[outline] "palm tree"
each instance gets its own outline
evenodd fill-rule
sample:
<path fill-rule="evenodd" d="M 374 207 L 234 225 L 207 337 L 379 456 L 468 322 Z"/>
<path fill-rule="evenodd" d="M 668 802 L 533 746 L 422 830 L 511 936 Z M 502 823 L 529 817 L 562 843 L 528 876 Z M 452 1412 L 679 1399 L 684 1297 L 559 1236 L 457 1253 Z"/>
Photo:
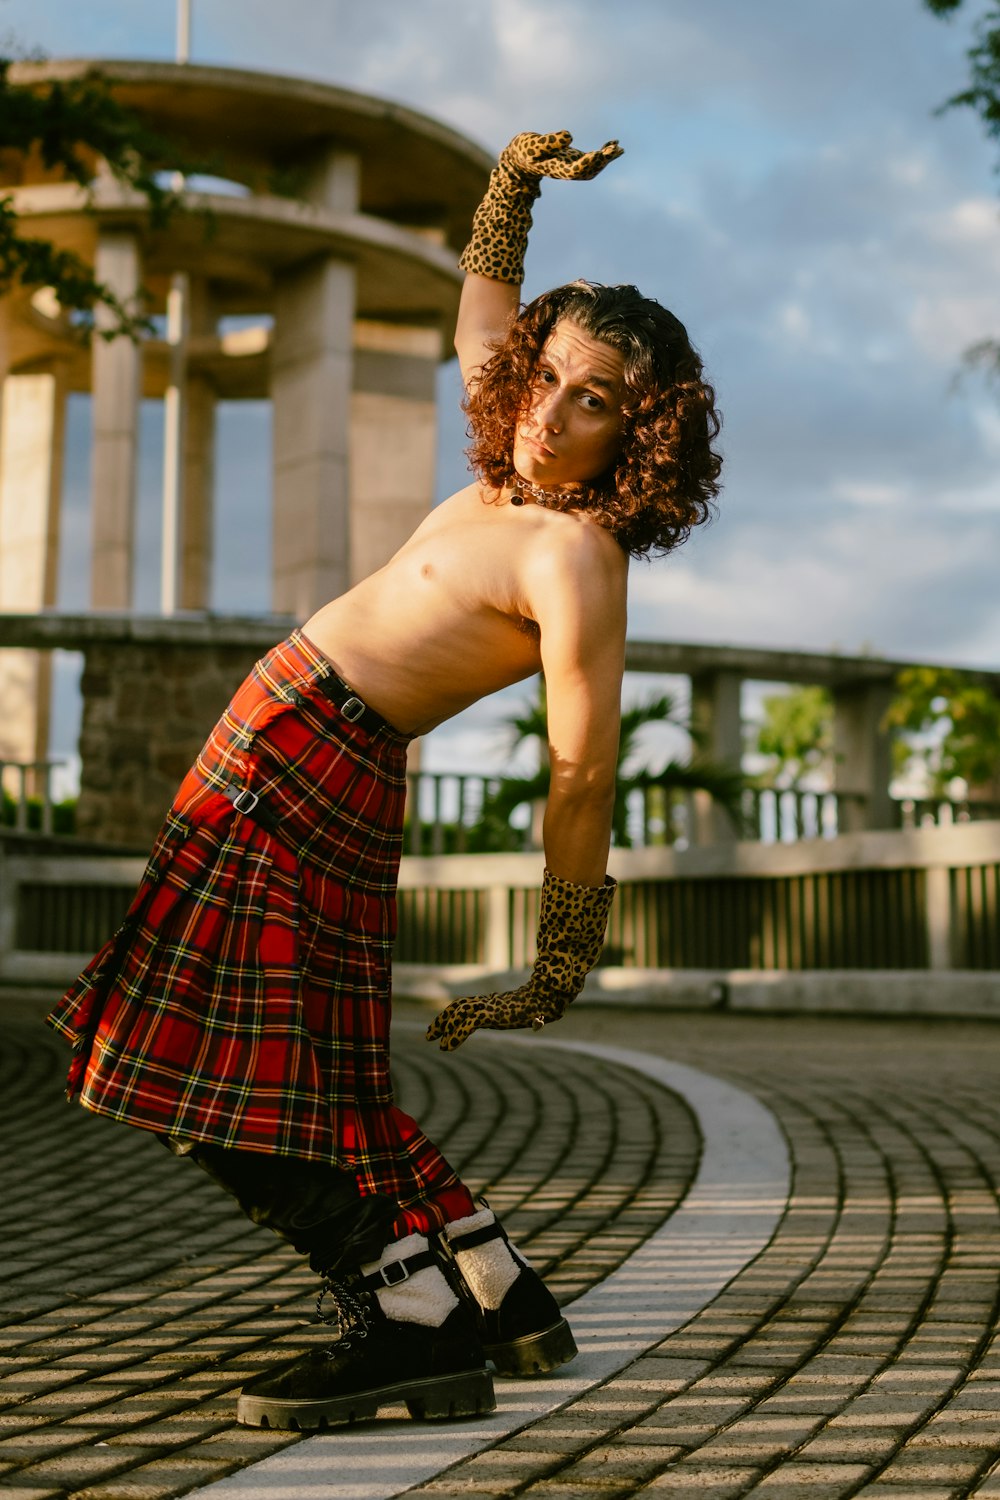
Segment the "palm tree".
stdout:
<path fill-rule="evenodd" d="M 632 841 L 628 829 L 630 795 L 638 791 L 648 795 L 653 788 L 660 791 L 666 814 L 677 793 L 708 792 L 742 826 L 741 798 L 746 784 L 742 772 L 697 754 L 685 761 L 670 759 L 659 769 L 631 765 L 640 731 L 649 723 L 668 723 L 687 732 L 697 750 L 700 738 L 679 709 L 676 698 L 666 693 L 623 709 L 616 775 L 616 793 L 612 824 L 613 842 L 619 847 L 629 847 Z M 514 810 L 526 803 L 536 804 L 548 797 L 550 772 L 547 760 L 547 724 L 544 679 L 540 679 L 539 699 L 528 703 L 504 721 L 512 733 L 511 750 L 530 740 L 538 741 L 543 759 L 536 773 L 504 776 L 485 800 L 481 816 L 496 828 L 508 827 Z M 664 817 L 666 841 L 671 842 L 668 817 Z"/>

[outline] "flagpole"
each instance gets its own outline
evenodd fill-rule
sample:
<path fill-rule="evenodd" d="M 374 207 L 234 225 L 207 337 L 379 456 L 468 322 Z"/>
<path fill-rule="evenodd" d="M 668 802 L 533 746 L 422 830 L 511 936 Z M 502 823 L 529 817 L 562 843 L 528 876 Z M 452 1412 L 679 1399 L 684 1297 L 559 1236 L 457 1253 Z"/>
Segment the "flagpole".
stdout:
<path fill-rule="evenodd" d="M 181 64 L 187 64 L 190 60 L 191 28 L 191 0 L 178 0 L 176 32 L 176 61 Z"/>

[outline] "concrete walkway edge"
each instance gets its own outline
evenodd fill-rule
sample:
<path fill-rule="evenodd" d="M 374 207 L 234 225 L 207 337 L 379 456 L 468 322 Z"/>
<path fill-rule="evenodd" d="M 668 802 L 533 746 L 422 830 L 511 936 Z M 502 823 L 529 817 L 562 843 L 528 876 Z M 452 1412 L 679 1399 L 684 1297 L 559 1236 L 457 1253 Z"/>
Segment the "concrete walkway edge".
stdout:
<path fill-rule="evenodd" d="M 685 1099 L 697 1121 L 703 1144 L 697 1175 L 679 1208 L 620 1268 L 568 1307 L 581 1355 L 566 1369 L 541 1380 L 496 1382 L 498 1410 L 488 1418 L 447 1427 L 394 1417 L 322 1433 L 192 1493 L 220 1500 L 390 1500 L 563 1406 L 617 1373 L 690 1319 L 766 1248 L 786 1208 L 792 1172 L 785 1140 L 772 1113 L 748 1093 L 699 1070 L 628 1050 L 580 1042 L 552 1042 L 524 1037 L 517 1045 L 555 1047 L 587 1054 L 640 1072 Z"/>

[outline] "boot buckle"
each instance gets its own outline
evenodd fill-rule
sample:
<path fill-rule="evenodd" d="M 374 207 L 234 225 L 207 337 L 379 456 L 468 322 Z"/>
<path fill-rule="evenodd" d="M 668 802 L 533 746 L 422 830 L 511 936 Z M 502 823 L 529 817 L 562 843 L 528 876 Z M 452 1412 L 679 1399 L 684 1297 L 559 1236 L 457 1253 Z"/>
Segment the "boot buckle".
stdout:
<path fill-rule="evenodd" d="M 398 1286 L 410 1278 L 410 1271 L 405 1261 L 397 1261 L 378 1269 L 375 1275 L 380 1277 L 385 1286 L 389 1287 Z"/>
<path fill-rule="evenodd" d="M 384 1287 L 400 1286 L 419 1271 L 437 1264 L 434 1254 L 428 1250 L 406 1257 L 383 1266 L 377 1266 L 373 1271 L 362 1275 L 360 1285 L 365 1292 L 377 1292 Z"/>

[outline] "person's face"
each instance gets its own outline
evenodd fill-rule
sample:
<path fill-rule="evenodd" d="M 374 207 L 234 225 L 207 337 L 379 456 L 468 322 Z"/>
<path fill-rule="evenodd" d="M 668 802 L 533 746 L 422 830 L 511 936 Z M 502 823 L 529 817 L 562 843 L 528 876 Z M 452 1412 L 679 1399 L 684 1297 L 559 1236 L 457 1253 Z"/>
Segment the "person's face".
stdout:
<path fill-rule="evenodd" d="M 539 354 L 526 408 L 516 426 L 513 455 L 514 469 L 523 479 L 542 486 L 557 487 L 584 483 L 600 475 L 614 462 L 619 450 L 622 428 L 622 405 L 626 394 L 623 356 L 610 346 L 590 336 L 569 319 L 558 321 Z"/>

